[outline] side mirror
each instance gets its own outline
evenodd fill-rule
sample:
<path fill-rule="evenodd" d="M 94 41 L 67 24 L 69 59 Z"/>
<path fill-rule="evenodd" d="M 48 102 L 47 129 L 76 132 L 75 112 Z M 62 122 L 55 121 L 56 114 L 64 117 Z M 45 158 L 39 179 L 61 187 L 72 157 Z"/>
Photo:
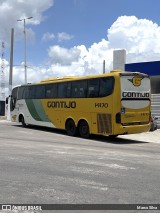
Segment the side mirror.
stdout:
<path fill-rule="evenodd" d="M 6 99 L 6 104 L 8 104 L 8 96 Z"/>

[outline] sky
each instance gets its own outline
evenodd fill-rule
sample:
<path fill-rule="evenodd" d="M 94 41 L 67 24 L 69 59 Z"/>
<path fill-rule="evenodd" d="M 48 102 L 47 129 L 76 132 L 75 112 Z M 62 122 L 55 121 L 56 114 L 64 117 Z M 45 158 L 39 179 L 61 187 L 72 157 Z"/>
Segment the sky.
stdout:
<path fill-rule="evenodd" d="M 106 73 L 113 69 L 113 51 L 116 49 L 126 49 L 126 59 L 127 63 L 147 61 L 155 61 L 160 60 L 160 21 L 159 17 L 160 5 L 160 0 L 136 0 L 132 1 L 128 0 L 40 0 L 0 0 L 0 63 L 2 56 L 2 50 L 1 45 L 3 41 L 5 44 L 3 59 L 5 73 L 6 91 L 8 87 L 8 80 L 10 57 L 10 51 L 11 29 L 14 28 L 14 51 L 13 86 L 25 83 L 24 82 L 24 22 L 18 20 L 32 17 L 32 19 L 26 19 L 26 48 L 27 70 L 27 82 L 32 83 L 37 82 L 43 79 L 54 77 L 73 75 L 80 76 L 98 74 L 103 73 L 103 59 L 106 63 Z"/>

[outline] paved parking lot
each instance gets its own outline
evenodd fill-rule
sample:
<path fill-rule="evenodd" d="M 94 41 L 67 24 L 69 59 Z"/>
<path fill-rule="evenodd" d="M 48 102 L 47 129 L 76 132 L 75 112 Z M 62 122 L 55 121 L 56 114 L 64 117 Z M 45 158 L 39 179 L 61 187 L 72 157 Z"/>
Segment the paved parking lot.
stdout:
<path fill-rule="evenodd" d="M 157 130 L 153 131 L 155 132 L 148 132 L 137 134 L 128 135 L 124 136 L 120 136 L 123 138 L 126 138 L 136 140 L 149 142 L 160 143 L 160 129 Z"/>
<path fill-rule="evenodd" d="M 65 132 L 51 129 L 49 130 L 41 128 L 33 127 L 24 128 L 20 125 L 1 119 L 0 124 L 0 195 L 1 203 L 34 204 L 59 204 L 74 203 L 81 204 L 88 203 L 93 204 L 97 203 L 110 204 L 130 204 L 134 203 L 140 204 L 153 203 L 158 204 L 160 191 L 159 186 L 160 172 L 159 168 L 160 162 L 160 140 L 159 142 L 160 130 L 150 132 L 132 135 L 120 136 L 114 141 L 106 137 L 100 137 L 94 136 L 90 139 L 84 139 L 76 137 L 68 137 Z M 93 211 L 101 213 L 103 211 Z"/>

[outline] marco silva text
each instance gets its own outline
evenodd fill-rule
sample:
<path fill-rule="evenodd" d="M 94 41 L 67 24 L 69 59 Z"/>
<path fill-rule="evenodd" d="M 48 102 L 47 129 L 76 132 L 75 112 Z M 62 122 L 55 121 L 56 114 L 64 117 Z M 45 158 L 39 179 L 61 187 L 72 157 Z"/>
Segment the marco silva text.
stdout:
<path fill-rule="evenodd" d="M 155 205 L 137 205 L 137 210 L 158 210 L 158 207 Z"/>

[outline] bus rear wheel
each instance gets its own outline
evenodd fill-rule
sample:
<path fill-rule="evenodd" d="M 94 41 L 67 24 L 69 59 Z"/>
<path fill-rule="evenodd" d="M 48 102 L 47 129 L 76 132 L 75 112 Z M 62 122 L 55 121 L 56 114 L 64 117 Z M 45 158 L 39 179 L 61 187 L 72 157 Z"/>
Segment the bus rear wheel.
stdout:
<path fill-rule="evenodd" d="M 89 130 L 89 126 L 87 122 L 84 120 L 80 122 L 79 127 L 79 133 L 82 138 L 89 138 L 90 134 Z"/>
<path fill-rule="evenodd" d="M 76 136 L 77 134 L 77 129 L 73 120 L 71 119 L 69 119 L 66 123 L 65 127 L 66 131 L 69 136 Z"/>

